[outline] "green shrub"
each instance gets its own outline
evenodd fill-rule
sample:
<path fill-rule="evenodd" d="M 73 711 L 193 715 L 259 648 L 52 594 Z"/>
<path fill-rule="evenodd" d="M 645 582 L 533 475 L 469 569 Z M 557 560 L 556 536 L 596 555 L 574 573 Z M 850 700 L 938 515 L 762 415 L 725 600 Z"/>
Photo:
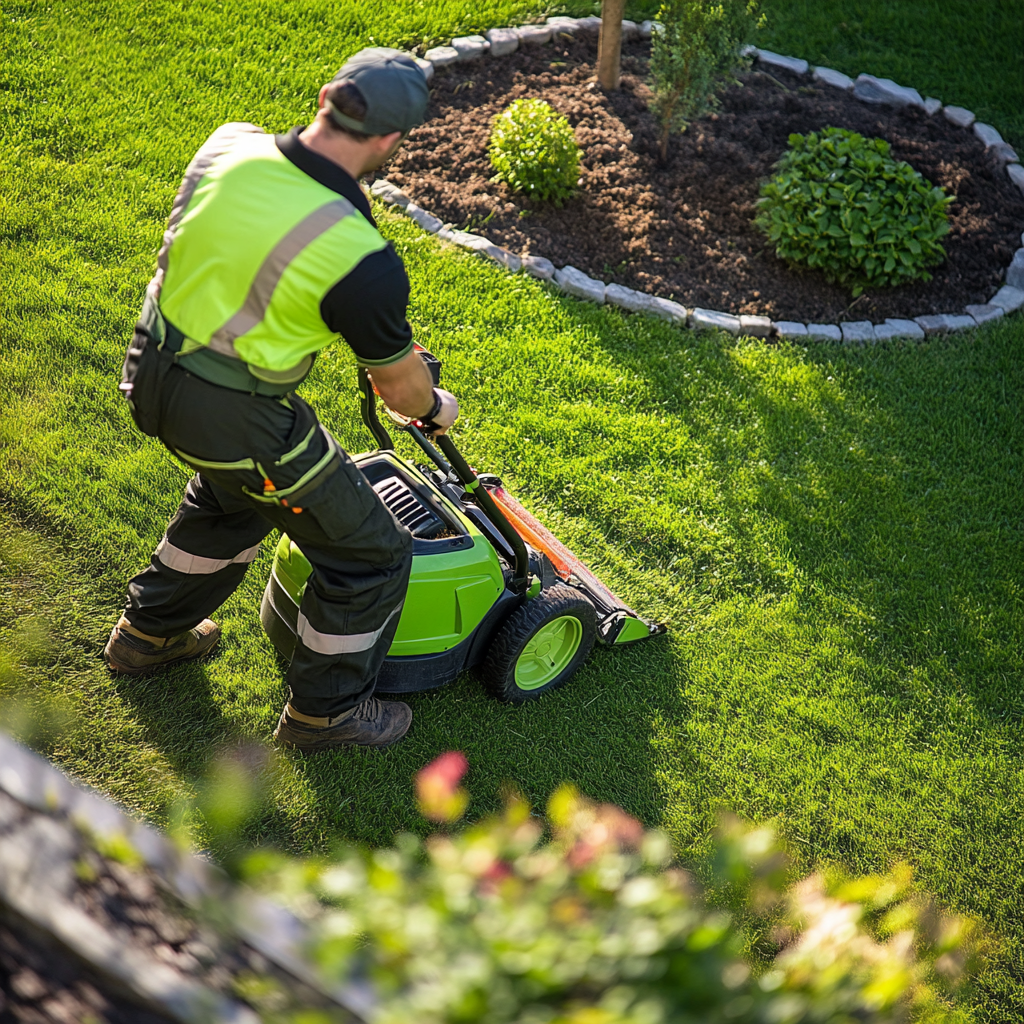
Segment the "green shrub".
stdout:
<path fill-rule="evenodd" d="M 513 795 L 501 815 L 425 841 L 403 834 L 391 850 L 340 849 L 333 858 L 303 862 L 256 852 L 248 881 L 290 903 L 310 922 L 316 936 L 311 953 L 330 982 L 342 985 L 356 975 L 373 986 L 374 1024 L 485 1022 L 489 1024 L 834 1024 L 895 1022 L 906 1019 L 951 1020 L 936 992 L 963 972 L 968 935 L 964 923 L 940 916 L 910 893 L 910 869 L 900 867 L 885 877 L 851 880 L 813 876 L 785 892 L 786 863 L 770 831 L 728 826 L 718 835 L 713 870 L 720 906 L 709 906 L 692 876 L 672 866 L 670 842 L 611 805 L 594 805 L 566 785 L 550 798 L 546 823 Z M 467 762 L 451 751 L 416 776 L 420 808 L 430 819 L 451 823 L 466 804 L 459 783 Z M 769 953 L 768 940 L 744 927 L 744 916 L 772 920 L 779 945 Z M 742 955 L 757 943 L 762 953 L 754 970 Z M 735 916 L 721 906 L 723 900 L 741 910 Z M 303 1022 L 329 1019 L 306 1013 Z"/>
<path fill-rule="evenodd" d="M 559 205 L 572 195 L 579 179 L 579 149 L 571 126 L 565 117 L 556 113 L 547 102 L 534 99 L 522 99 L 515 101 L 494 119 L 489 145 L 490 162 L 497 172 L 496 179 L 504 181 L 515 191 L 543 201 L 552 201 Z"/>
<path fill-rule="evenodd" d="M 713 108 L 715 89 L 742 64 L 741 49 L 752 37 L 755 29 L 764 23 L 757 0 L 667 0 L 660 8 L 658 18 L 664 28 L 653 35 L 650 67 L 654 97 L 654 109 L 661 122 L 660 154 L 662 162 L 666 162 L 670 133 L 685 130 L 689 121 Z"/>
<path fill-rule="evenodd" d="M 889 287 L 932 278 L 925 268 L 940 263 L 946 257 L 939 240 L 949 231 L 947 207 L 954 200 L 906 163 L 892 160 L 888 143 L 839 128 L 826 128 L 820 133 L 789 135 L 789 148 L 778 163 L 776 175 L 762 187 L 756 223 L 776 245 L 776 254 L 792 265 L 821 269 L 830 280 L 851 288 L 855 298 L 869 287 Z"/>

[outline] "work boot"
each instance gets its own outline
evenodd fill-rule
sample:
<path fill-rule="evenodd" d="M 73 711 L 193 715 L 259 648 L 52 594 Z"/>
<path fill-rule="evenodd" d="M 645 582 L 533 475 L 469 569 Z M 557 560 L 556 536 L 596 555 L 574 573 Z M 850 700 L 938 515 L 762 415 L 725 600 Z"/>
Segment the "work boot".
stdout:
<path fill-rule="evenodd" d="M 334 717 L 320 717 L 308 716 L 296 711 L 290 702 L 285 705 L 274 733 L 275 740 L 284 747 L 309 752 L 353 745 L 377 747 L 385 747 L 401 739 L 409 730 L 412 720 L 412 711 L 406 703 L 395 701 L 382 701 L 371 697 L 355 707 Z"/>
<path fill-rule="evenodd" d="M 164 638 L 148 635 L 132 626 L 123 614 L 113 629 L 103 653 L 103 659 L 113 672 L 131 675 L 144 675 L 176 663 L 201 657 L 210 653 L 220 639 L 221 627 L 208 618 L 194 628 L 170 638 Z"/>

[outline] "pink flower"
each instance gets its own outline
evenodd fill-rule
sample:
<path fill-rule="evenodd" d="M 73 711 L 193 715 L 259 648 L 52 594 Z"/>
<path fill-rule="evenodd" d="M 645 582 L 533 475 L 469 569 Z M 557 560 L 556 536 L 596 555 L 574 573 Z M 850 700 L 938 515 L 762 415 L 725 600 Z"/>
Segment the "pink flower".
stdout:
<path fill-rule="evenodd" d="M 582 868 L 604 852 L 638 848 L 643 838 L 643 828 L 641 823 L 614 805 L 603 804 L 595 808 L 588 807 L 588 821 L 579 823 L 583 826 L 575 844 L 569 853 L 569 863 L 575 869 Z"/>
<path fill-rule="evenodd" d="M 442 754 L 419 771 L 415 777 L 416 794 L 420 812 L 430 820 L 452 822 L 460 818 L 468 803 L 469 795 L 464 789 L 459 788 L 459 783 L 468 770 L 468 762 L 464 754 L 458 751 L 449 751 Z"/>

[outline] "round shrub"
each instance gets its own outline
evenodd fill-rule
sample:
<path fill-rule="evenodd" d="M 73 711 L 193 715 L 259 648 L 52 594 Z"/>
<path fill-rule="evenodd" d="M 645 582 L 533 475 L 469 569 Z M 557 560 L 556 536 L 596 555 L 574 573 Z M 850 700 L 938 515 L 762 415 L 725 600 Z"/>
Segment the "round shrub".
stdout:
<path fill-rule="evenodd" d="M 564 116 L 557 114 L 548 103 L 540 100 L 523 99 L 515 101 L 495 118 L 489 144 L 490 161 L 497 173 L 496 180 L 504 180 L 513 190 L 544 201 L 552 201 L 559 205 L 573 193 L 579 177 L 579 148 L 576 143 L 572 127 Z"/>
<path fill-rule="evenodd" d="M 869 287 L 890 287 L 932 278 L 926 268 L 942 262 L 946 255 L 939 241 L 949 230 L 947 207 L 953 200 L 905 162 L 890 158 L 890 145 L 880 138 L 869 139 L 848 130 L 830 127 L 816 133 L 789 135 L 789 149 L 778 162 L 775 176 L 762 187 L 755 222 L 775 244 L 777 255 L 792 265 L 821 269 L 829 279 L 851 289 L 855 298 Z"/>

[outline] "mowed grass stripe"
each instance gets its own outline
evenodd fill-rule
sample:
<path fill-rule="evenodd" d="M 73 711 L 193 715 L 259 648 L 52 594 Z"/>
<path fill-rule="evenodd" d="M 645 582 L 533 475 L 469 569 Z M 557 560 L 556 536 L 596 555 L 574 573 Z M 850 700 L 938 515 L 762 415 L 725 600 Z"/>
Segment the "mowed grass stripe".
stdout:
<path fill-rule="evenodd" d="M 925 885 L 954 908 L 984 916 L 1003 945 L 977 996 L 978 1020 L 1016 1020 L 1024 994 L 1019 900 L 1024 874 L 1020 828 L 1022 376 L 1020 319 L 949 341 L 865 351 L 786 348 L 680 332 L 666 325 L 575 302 L 441 244 L 384 210 L 381 221 L 410 267 L 416 336 L 446 360 L 446 378 L 466 408 L 457 436 L 476 466 L 502 473 L 512 491 L 643 612 L 672 624 L 664 641 L 597 654 L 570 687 L 529 709 L 496 706 L 471 679 L 414 700 L 416 728 L 395 751 L 286 761 L 272 812 L 253 825 L 251 836 L 311 850 L 342 836 L 383 844 L 400 828 L 419 829 L 409 776 L 438 751 L 457 746 L 471 757 L 472 817 L 496 805 L 506 779 L 540 802 L 564 778 L 669 829 L 684 857 L 699 857 L 720 807 L 779 823 L 802 869 L 836 860 L 863 871 L 909 857 Z M 145 563 L 175 505 L 186 475 L 159 445 L 134 431 L 114 383 L 180 172 L 207 131 L 226 119 L 250 119 L 279 131 L 306 119 L 317 84 L 360 44 L 442 38 L 540 10 L 538 5 L 347 5 L 124 6 L 116 19 L 101 5 L 6 7 L 0 274 L 0 683 L 6 716 L 16 700 L 56 712 L 56 723 L 34 740 L 62 764 L 156 821 L 166 822 L 220 743 L 238 735 L 266 741 L 284 695 L 282 674 L 255 616 L 270 557 L 265 553 L 221 615 L 227 635 L 219 658 L 147 681 L 112 680 L 97 659 L 129 574 Z M 353 451 L 369 446 L 355 413 L 353 361 L 342 348 L 322 359 L 304 392 Z M 951 52 L 948 37 L 908 50 L 911 68 L 889 76 L 916 86 Z M 793 39 L 762 44 L 816 59 Z M 799 5 L 772 5 L 777 29 Z M 76 88 L 49 102 L 70 76 Z"/>

